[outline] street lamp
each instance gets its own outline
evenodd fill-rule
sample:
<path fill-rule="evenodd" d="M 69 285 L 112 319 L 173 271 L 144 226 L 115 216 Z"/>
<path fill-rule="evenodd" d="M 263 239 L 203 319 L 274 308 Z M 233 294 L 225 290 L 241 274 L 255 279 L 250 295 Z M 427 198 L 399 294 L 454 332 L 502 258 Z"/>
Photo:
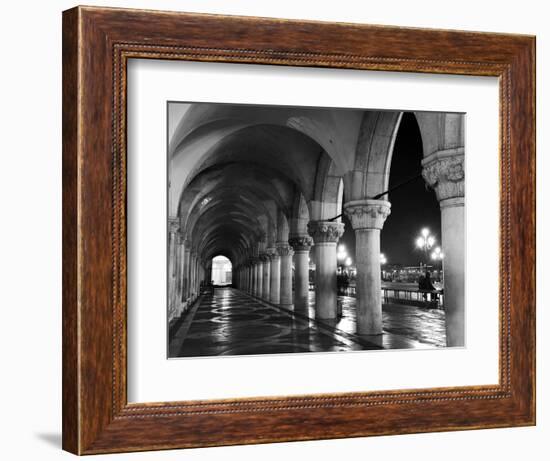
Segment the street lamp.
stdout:
<path fill-rule="evenodd" d="M 381 252 L 380 257 L 381 273 L 381 277 L 383 281 L 384 279 L 384 273 L 383 264 L 384 266 L 387 262 L 387 259 L 383 252 L 382 254 Z"/>
<path fill-rule="evenodd" d="M 344 245 L 339 245 L 337 249 L 337 259 L 341 260 L 345 260 L 348 256 L 346 249 Z"/>
<path fill-rule="evenodd" d="M 439 277 L 442 282 L 442 272 L 443 268 L 442 261 L 444 258 L 444 254 L 440 247 L 436 247 L 432 253 L 431 254 L 431 258 L 436 264 L 438 260 L 439 262 L 439 272 L 440 270 Z"/>
<path fill-rule="evenodd" d="M 428 252 L 434 245 L 436 241 L 435 237 L 430 234 L 429 228 L 423 228 L 421 231 L 421 235 L 417 237 L 416 241 L 416 247 L 424 252 L 427 261 Z"/>
<path fill-rule="evenodd" d="M 444 259 L 444 254 L 441 249 L 440 247 L 436 247 L 432 253 L 431 252 L 431 256 L 432 260 L 436 261 Z"/>
<path fill-rule="evenodd" d="M 343 271 L 343 266 L 348 256 L 345 245 L 341 244 L 337 246 L 337 253 L 338 269 L 338 273 L 344 272 Z"/>

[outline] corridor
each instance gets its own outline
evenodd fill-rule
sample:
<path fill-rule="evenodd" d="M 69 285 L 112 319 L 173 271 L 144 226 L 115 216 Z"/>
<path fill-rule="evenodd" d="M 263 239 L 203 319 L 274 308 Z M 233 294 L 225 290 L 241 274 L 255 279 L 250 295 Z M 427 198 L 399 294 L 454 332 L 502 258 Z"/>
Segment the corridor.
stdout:
<path fill-rule="evenodd" d="M 233 288 L 215 288 L 214 294 L 203 295 L 180 321 L 173 326 L 170 345 L 170 357 L 198 357 L 228 355 L 249 355 L 318 352 L 333 352 L 387 349 L 428 348 L 445 347 L 445 333 L 444 312 L 440 310 L 426 309 L 400 305 L 384 305 L 383 312 L 384 334 L 377 337 L 366 338 L 355 334 L 355 299 L 350 297 L 338 297 L 342 307 L 342 316 L 337 323 L 313 319 L 315 301 L 311 299 L 309 312 L 296 312 L 271 305 Z"/>
<path fill-rule="evenodd" d="M 411 112 L 338 108 L 171 102 L 168 110 L 167 271 L 167 312 L 169 357 L 285 353 L 297 352 L 465 346 L 464 284 L 464 113 Z M 429 281 L 436 268 L 441 280 L 445 311 L 428 311 L 418 307 L 388 304 L 382 293 L 382 280 L 411 283 L 417 288 L 422 278 L 429 291 L 436 289 Z M 355 299 L 338 296 L 343 274 L 354 281 Z M 225 286 L 204 297 L 204 289 L 214 284 Z"/>

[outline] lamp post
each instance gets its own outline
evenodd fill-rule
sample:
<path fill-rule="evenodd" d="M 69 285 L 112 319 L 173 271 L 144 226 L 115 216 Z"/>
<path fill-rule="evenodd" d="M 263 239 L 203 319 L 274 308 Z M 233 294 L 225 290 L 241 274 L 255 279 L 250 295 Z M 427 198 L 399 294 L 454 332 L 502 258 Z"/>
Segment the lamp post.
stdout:
<path fill-rule="evenodd" d="M 340 268 L 340 272 L 342 272 L 342 270 L 344 263 L 348 257 L 348 255 L 345 246 L 341 244 L 337 248 L 337 255 L 338 267 Z"/>
<path fill-rule="evenodd" d="M 384 279 L 384 270 L 383 266 L 387 263 L 387 259 L 384 253 L 381 253 L 380 256 L 381 274 L 381 277 L 383 281 Z"/>
<path fill-rule="evenodd" d="M 430 234 L 429 228 L 422 228 L 420 236 L 418 236 L 415 242 L 418 249 L 424 251 L 425 257 L 425 265 L 427 265 L 428 255 L 429 250 L 433 247 L 436 241 L 435 237 Z"/>
<path fill-rule="evenodd" d="M 439 265 L 440 277 L 441 282 L 443 282 L 443 278 L 441 273 L 443 269 L 442 265 L 442 261 L 444 258 L 444 254 L 440 247 L 436 247 L 432 252 L 431 254 L 431 258 L 436 264 L 438 260 L 439 261 Z"/>

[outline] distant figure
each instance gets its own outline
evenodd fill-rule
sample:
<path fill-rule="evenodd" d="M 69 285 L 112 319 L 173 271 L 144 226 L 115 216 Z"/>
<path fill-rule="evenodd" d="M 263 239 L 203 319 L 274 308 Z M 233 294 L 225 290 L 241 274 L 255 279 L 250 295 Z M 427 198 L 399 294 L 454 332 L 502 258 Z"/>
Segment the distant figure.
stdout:
<path fill-rule="evenodd" d="M 423 291 L 423 297 L 426 302 L 428 299 L 428 291 L 434 291 L 435 289 L 434 285 L 432 283 L 431 279 L 431 275 L 429 271 L 426 271 L 425 275 L 421 276 L 419 279 L 419 290 Z"/>

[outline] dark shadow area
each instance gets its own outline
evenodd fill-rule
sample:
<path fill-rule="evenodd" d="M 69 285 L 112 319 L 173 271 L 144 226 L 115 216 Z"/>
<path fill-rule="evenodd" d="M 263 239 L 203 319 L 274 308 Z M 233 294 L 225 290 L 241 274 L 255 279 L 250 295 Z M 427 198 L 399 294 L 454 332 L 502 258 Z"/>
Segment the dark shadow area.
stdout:
<path fill-rule="evenodd" d="M 35 436 L 47 444 L 56 448 L 57 448 L 61 449 L 62 445 L 62 434 L 60 433 L 39 433 Z"/>

